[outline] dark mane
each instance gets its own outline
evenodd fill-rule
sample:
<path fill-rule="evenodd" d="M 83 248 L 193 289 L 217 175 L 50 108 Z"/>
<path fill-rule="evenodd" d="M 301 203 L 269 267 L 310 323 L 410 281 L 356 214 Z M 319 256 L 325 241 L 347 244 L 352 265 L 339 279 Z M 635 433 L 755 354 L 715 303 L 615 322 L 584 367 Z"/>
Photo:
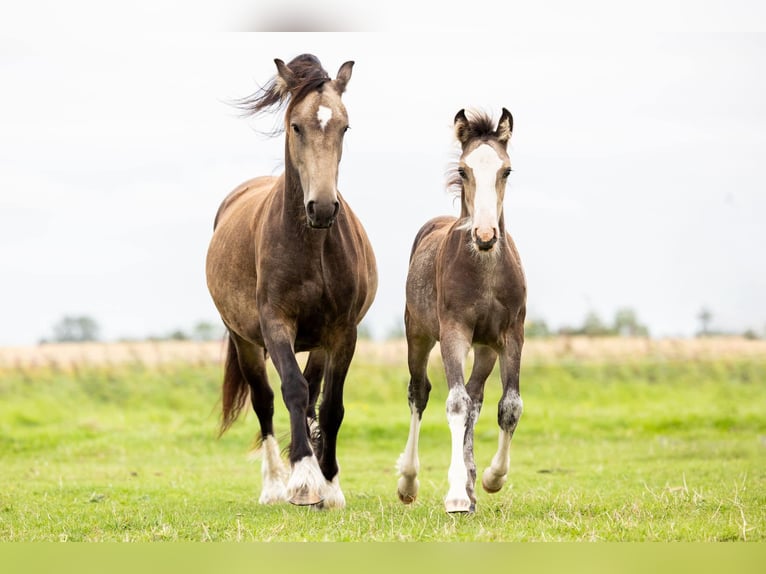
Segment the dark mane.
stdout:
<path fill-rule="evenodd" d="M 267 112 L 280 110 L 287 105 L 288 109 L 294 104 L 299 102 L 314 90 L 321 90 L 322 85 L 331 79 L 319 61 L 313 54 L 302 54 L 292 59 L 287 66 L 294 75 L 294 84 L 286 89 L 277 74 L 273 77 L 262 87 L 252 94 L 242 98 L 233 100 L 230 104 L 240 110 L 244 116 L 256 116 Z"/>
<path fill-rule="evenodd" d="M 492 137 L 496 137 L 495 123 L 490 115 L 484 111 L 472 110 L 466 110 L 466 117 L 468 122 L 464 129 L 466 140 L 470 139 Z"/>

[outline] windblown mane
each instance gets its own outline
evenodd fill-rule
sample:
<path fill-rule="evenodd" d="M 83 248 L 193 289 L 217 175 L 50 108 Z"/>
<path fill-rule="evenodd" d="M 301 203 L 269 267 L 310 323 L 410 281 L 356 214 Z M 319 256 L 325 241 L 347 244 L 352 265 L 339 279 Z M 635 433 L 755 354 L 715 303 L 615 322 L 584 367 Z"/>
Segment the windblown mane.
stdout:
<path fill-rule="evenodd" d="M 486 138 L 496 137 L 496 131 L 495 124 L 490 114 L 479 110 L 470 109 L 466 111 L 467 124 L 464 128 L 467 139 Z M 460 151 L 456 151 L 456 157 L 448 165 L 446 172 L 446 188 L 449 193 L 458 197 L 462 197 L 463 187 L 463 181 L 457 172 L 459 163 Z"/>
<path fill-rule="evenodd" d="M 273 77 L 262 87 L 252 94 L 242 98 L 233 100 L 230 104 L 240 110 L 244 116 L 255 116 L 272 111 L 279 111 L 287 105 L 288 114 L 291 107 L 302 100 L 305 96 L 315 90 L 320 90 L 324 83 L 329 82 L 331 78 L 322 66 L 318 58 L 311 54 L 302 54 L 292 59 L 287 66 L 294 75 L 294 83 L 288 88 L 277 74 Z M 281 132 L 282 128 L 275 130 L 275 134 Z"/>

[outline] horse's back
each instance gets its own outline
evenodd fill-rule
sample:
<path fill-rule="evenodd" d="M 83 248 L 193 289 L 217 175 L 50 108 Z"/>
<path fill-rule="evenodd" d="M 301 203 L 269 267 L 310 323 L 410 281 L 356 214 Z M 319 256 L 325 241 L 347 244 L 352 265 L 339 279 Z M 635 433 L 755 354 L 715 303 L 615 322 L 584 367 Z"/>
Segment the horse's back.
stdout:
<path fill-rule="evenodd" d="M 445 237 L 457 219 L 451 216 L 440 216 L 431 219 L 424 224 L 417 233 L 411 250 L 409 267 L 406 284 L 406 303 L 405 322 L 409 334 L 426 334 L 434 339 L 438 339 L 439 327 L 436 303 L 437 297 L 436 265 L 439 252 Z"/>
<path fill-rule="evenodd" d="M 235 212 L 241 212 L 247 208 L 249 212 L 253 207 L 253 203 L 261 200 L 266 197 L 267 192 L 273 188 L 278 178 L 274 176 L 261 176 L 246 181 L 238 186 L 227 195 L 221 203 L 214 219 L 214 229 L 216 229 L 223 218 L 227 218 Z"/>

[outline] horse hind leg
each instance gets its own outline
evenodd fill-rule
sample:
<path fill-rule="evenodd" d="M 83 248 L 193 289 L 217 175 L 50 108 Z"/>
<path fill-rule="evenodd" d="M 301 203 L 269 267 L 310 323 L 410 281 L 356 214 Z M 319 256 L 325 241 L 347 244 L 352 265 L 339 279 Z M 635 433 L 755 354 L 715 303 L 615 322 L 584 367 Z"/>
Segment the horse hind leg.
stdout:
<path fill-rule="evenodd" d="M 417 476 L 419 469 L 418 446 L 419 435 L 423 412 L 427 405 L 430 392 L 432 387 L 427 375 L 427 365 L 429 354 L 436 342 L 431 339 L 421 339 L 413 337 L 408 337 L 408 359 L 410 374 L 410 380 L 408 386 L 408 401 L 411 414 L 409 434 L 406 445 L 397 462 L 399 477 L 397 487 L 397 494 L 401 502 L 405 504 L 410 504 L 416 500 L 419 488 L 419 483 Z"/>
<path fill-rule="evenodd" d="M 303 375 L 308 384 L 309 396 L 308 406 L 306 414 L 307 431 L 310 438 L 311 444 L 318 459 L 321 458 L 322 440 L 316 413 L 316 406 L 321 388 L 322 379 L 324 374 L 326 361 L 326 352 L 322 349 L 315 349 L 309 353 L 307 361 L 303 371 Z"/>
<path fill-rule="evenodd" d="M 277 440 L 274 435 L 273 424 L 274 402 L 274 394 L 269 385 L 265 362 L 265 354 L 263 349 L 232 334 L 231 341 L 235 346 L 239 368 L 250 389 L 250 397 L 252 406 L 260 423 L 262 463 L 262 484 L 259 504 L 272 504 L 287 501 L 286 488 L 288 472 L 281 456 Z"/>

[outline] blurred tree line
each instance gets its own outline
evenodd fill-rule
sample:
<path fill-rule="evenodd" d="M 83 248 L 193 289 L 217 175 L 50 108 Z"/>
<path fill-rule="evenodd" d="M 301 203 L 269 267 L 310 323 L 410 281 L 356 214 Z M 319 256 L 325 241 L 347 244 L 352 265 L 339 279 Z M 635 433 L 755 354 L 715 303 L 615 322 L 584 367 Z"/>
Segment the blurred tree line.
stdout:
<path fill-rule="evenodd" d="M 538 318 L 527 319 L 525 326 L 525 337 L 530 338 L 541 338 L 559 335 L 576 335 L 596 337 L 600 336 L 649 337 L 650 333 L 648 327 L 640 321 L 635 310 L 629 307 L 618 308 L 611 321 L 606 321 L 594 310 L 589 311 L 585 316 L 580 326 L 563 326 L 555 330 L 550 328 L 545 320 Z M 39 340 L 41 344 L 52 342 L 85 342 L 101 340 L 101 328 L 96 320 L 86 315 L 66 315 L 53 325 L 51 337 Z M 188 330 L 178 328 L 161 335 L 151 334 L 137 340 L 162 341 L 219 341 L 226 335 L 225 327 L 221 324 L 203 320 L 196 323 Z M 739 336 L 749 339 L 757 339 L 766 338 L 766 326 L 761 334 L 750 328 L 742 332 L 728 332 L 717 329 L 712 325 L 713 314 L 708 307 L 703 307 L 696 316 L 701 326 L 695 333 L 695 337 L 724 336 Z M 387 340 L 404 338 L 405 334 L 403 318 L 398 318 L 389 328 L 384 337 Z M 367 321 L 363 321 L 358 327 L 358 340 L 374 339 L 371 327 Z"/>

